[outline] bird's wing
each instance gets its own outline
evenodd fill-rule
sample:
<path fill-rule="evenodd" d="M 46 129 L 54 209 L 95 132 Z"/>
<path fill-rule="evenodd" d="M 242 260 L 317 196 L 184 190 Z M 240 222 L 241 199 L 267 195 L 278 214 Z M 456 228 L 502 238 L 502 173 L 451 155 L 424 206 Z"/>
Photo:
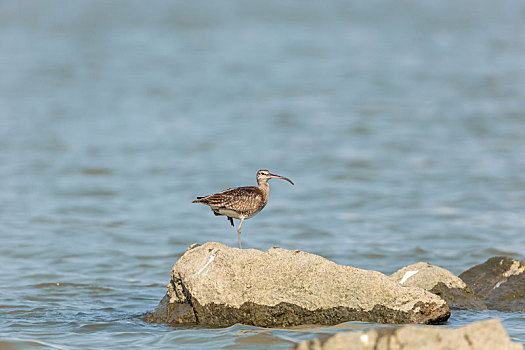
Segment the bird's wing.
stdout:
<path fill-rule="evenodd" d="M 263 195 L 258 187 L 240 187 L 238 188 L 228 189 L 224 191 L 198 199 L 196 202 L 202 203 L 214 207 L 216 207 L 238 211 L 247 211 L 254 210 L 263 199 Z"/>

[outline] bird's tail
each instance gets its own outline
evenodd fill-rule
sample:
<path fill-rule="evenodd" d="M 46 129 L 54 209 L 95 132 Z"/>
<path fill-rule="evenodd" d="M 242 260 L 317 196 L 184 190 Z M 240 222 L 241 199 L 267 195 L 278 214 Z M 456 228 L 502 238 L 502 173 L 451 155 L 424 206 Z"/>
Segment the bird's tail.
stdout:
<path fill-rule="evenodd" d="M 206 197 L 197 197 L 197 199 L 191 202 L 194 203 L 201 203 L 202 201 L 200 200 Z"/>

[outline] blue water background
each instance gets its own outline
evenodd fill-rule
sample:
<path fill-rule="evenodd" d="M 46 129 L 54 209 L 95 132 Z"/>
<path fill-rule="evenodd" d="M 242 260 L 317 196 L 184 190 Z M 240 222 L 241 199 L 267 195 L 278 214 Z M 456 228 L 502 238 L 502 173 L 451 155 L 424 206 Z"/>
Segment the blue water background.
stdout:
<path fill-rule="evenodd" d="M 375 327 L 354 322 L 339 327 L 274 330 L 237 325 L 224 329 L 180 328 L 144 323 L 139 315 L 152 310 L 164 294 L 172 265 L 190 244 L 218 241 L 235 247 L 238 235 L 223 217 L 215 217 L 203 206 L 191 204 L 194 197 L 237 186 L 255 184 L 255 174 L 261 167 L 291 178 L 296 185 L 272 179 L 270 203 L 259 215 L 243 224 L 243 247 L 264 250 L 276 246 L 319 254 L 338 263 L 390 274 L 405 265 L 424 260 L 458 274 L 496 254 L 525 259 L 525 3 L 518 1 L 263 1 L 186 2 L 182 1 L 0 1 L 0 348 L 85 348 L 285 348 L 298 341 L 349 328 Z M 500 318 L 513 340 L 525 343 L 525 317 L 524 313 L 454 311 L 448 325 L 455 326 L 493 317 Z"/>

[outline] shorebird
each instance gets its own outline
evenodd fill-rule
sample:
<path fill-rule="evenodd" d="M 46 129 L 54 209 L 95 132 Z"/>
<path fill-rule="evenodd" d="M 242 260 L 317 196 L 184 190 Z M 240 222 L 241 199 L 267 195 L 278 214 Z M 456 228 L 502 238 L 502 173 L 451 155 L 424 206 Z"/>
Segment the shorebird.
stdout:
<path fill-rule="evenodd" d="M 234 226 L 233 217 L 240 220 L 238 231 L 238 238 L 239 248 L 241 248 L 241 228 L 244 220 L 253 217 L 264 208 L 268 201 L 270 192 L 268 180 L 272 178 L 277 178 L 285 180 L 294 185 L 294 183 L 288 178 L 270 173 L 268 170 L 259 170 L 257 173 L 257 180 L 258 186 L 239 187 L 225 190 L 225 191 L 203 197 L 199 197 L 191 203 L 201 203 L 209 206 L 216 216 L 225 215 L 233 227 Z"/>

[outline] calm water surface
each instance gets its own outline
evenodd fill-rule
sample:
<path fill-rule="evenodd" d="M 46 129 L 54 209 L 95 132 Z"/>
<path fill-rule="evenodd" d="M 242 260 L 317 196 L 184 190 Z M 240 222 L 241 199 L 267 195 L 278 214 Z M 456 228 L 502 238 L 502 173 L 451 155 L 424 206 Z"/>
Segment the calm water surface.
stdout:
<path fill-rule="evenodd" d="M 191 203 L 192 198 L 230 187 L 255 184 L 255 172 L 262 167 L 291 178 L 297 186 L 273 179 L 270 202 L 263 212 L 243 225 L 244 246 L 264 250 L 274 246 L 316 253 L 343 264 L 390 273 L 407 264 L 425 260 L 458 274 L 496 254 L 525 259 L 525 6 L 523 2 L 456 1 L 336 2 L 279 1 L 193 3 L 189 2 L 23 1 L 0 1 L 0 297 L 0 348 L 249 348 L 286 348 L 295 342 L 346 329 L 370 328 L 377 325 L 353 323 L 327 328 L 266 329 L 237 325 L 225 329 L 179 328 L 142 322 L 140 315 L 153 309 L 164 294 L 172 266 L 189 244 L 217 241 L 236 246 L 238 237 L 225 218 L 215 218 L 206 208 Z M 492 317 L 500 318 L 513 340 L 525 343 L 525 317 L 524 313 L 455 311 L 448 324 L 453 327 Z"/>

